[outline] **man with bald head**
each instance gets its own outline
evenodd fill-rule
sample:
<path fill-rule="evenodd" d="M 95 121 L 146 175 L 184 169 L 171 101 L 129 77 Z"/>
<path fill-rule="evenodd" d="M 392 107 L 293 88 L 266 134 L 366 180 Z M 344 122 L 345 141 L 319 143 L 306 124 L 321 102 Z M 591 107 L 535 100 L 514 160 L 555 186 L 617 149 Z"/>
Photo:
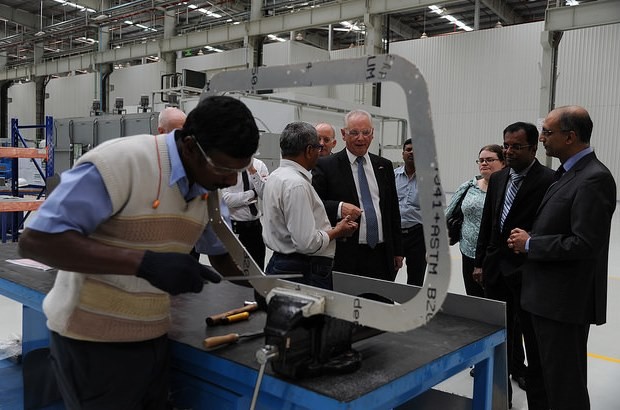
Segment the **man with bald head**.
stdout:
<path fill-rule="evenodd" d="M 170 132 L 175 129 L 181 129 L 186 121 L 186 114 L 178 108 L 172 107 L 168 107 L 161 111 L 158 118 L 158 134 L 166 134 Z"/>
<path fill-rule="evenodd" d="M 333 126 L 327 123 L 320 123 L 314 126 L 319 137 L 319 142 L 323 147 L 319 154 L 320 157 L 327 156 L 331 154 L 333 149 L 337 143 L 335 130 Z"/>
<path fill-rule="evenodd" d="M 612 216 L 616 206 L 616 183 L 608 168 L 599 161 L 590 145 L 593 123 L 585 108 L 577 106 L 564 106 L 551 111 L 544 120 L 539 138 L 549 156 L 558 158 L 562 164 L 556 172 L 556 181 L 549 187 L 540 204 L 530 231 L 514 228 L 507 239 L 508 247 L 518 254 L 526 254 L 526 261 L 522 266 L 521 308 L 529 312 L 538 344 L 542 370 L 550 408 L 566 410 L 588 410 L 590 406 L 587 384 L 587 343 L 590 324 L 604 325 L 606 318 L 606 309 L 609 247 Z"/>

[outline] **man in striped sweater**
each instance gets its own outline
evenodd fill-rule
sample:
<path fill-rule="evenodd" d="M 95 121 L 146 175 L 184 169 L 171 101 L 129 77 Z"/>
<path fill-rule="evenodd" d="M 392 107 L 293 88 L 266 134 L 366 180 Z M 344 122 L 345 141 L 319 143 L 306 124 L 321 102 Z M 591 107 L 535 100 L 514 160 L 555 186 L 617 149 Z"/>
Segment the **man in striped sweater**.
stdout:
<path fill-rule="evenodd" d="M 201 291 L 205 280 L 218 283 L 221 275 L 192 258 L 189 253 L 195 243 L 198 251 L 210 254 L 210 261 L 217 270 L 227 274 L 239 274 L 238 269 L 224 249 L 214 251 L 205 229 L 209 220 L 206 198 L 208 191 L 235 185 L 238 173 L 251 164 L 252 156 L 257 149 L 259 135 L 252 114 L 244 104 L 230 97 L 210 97 L 203 100 L 188 116 L 183 128 L 159 136 L 141 135 L 107 141 L 82 156 L 71 170 L 63 174 L 61 182 L 43 205 L 18 242 L 20 254 L 59 269 L 56 281 L 43 303 L 51 338 L 50 346 L 52 363 L 59 387 L 67 408 L 114 409 L 166 409 L 168 366 L 167 332 L 169 327 L 170 295 Z"/>

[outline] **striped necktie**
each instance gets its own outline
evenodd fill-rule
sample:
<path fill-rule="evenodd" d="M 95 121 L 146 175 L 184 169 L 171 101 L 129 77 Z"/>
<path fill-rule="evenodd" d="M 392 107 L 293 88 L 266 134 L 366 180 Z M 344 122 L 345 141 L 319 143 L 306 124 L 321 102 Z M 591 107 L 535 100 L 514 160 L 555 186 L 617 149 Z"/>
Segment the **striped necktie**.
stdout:
<path fill-rule="evenodd" d="M 367 178 L 363 167 L 364 157 L 357 157 L 356 161 L 358 168 L 358 179 L 362 204 L 366 221 L 366 229 L 367 243 L 372 249 L 376 246 L 379 240 L 378 223 L 376 214 L 372 200 Z"/>
<path fill-rule="evenodd" d="M 500 229 L 503 229 L 504 222 L 509 212 L 517 193 L 523 179 L 524 179 L 525 175 L 521 175 L 513 172 L 510 176 L 512 182 L 506 193 L 502 212 L 500 222 Z"/>

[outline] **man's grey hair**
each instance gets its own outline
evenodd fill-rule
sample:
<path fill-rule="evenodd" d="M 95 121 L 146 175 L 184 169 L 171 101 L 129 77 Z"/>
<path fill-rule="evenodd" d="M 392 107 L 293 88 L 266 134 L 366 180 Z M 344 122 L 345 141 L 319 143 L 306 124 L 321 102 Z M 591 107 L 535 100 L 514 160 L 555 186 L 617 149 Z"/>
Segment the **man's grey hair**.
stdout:
<path fill-rule="evenodd" d="M 344 120 L 344 128 L 348 127 L 348 124 L 351 117 L 361 115 L 366 116 L 369 120 L 372 125 L 372 117 L 370 113 L 364 110 L 358 109 L 349 112 L 345 115 Z"/>
<path fill-rule="evenodd" d="M 315 128 L 311 124 L 304 122 L 292 122 L 285 127 L 280 138 L 280 145 L 282 157 L 293 157 L 298 155 L 304 151 L 308 145 L 317 144 L 320 142 Z"/>

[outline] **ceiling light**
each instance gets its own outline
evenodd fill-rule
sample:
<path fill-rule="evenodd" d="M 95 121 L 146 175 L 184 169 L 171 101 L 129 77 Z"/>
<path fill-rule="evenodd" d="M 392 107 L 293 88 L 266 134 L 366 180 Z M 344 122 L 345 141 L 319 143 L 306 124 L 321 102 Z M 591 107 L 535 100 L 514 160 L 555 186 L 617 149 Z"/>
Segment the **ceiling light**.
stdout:
<path fill-rule="evenodd" d="M 271 34 L 270 33 L 267 37 L 271 40 L 282 42 L 285 42 L 286 40 L 275 35 Z"/>
<path fill-rule="evenodd" d="M 221 52 L 225 51 L 208 45 L 204 47 L 206 50 L 220 53 Z"/>
<path fill-rule="evenodd" d="M 566 5 L 569 6 L 575 6 L 579 5 L 579 1 L 575 0 L 566 0 Z"/>
<path fill-rule="evenodd" d="M 502 28 L 503 26 L 501 22 L 501 21 L 498 20 L 494 27 L 495 28 Z"/>
<path fill-rule="evenodd" d="M 428 38 L 427 34 L 425 33 L 427 32 L 423 32 L 421 36 L 419 37 L 422 39 Z"/>
<path fill-rule="evenodd" d="M 446 9 L 440 9 L 436 6 L 429 6 L 429 9 L 435 13 L 441 16 L 441 18 L 446 20 L 451 24 L 455 25 L 461 29 L 465 31 L 473 31 L 473 29 L 453 16 L 449 14 L 446 14 Z"/>
<path fill-rule="evenodd" d="M 430 7 L 429 5 L 429 9 L 433 12 L 439 15 L 443 14 L 445 11 L 446 10 L 435 5 L 431 5 Z"/>

